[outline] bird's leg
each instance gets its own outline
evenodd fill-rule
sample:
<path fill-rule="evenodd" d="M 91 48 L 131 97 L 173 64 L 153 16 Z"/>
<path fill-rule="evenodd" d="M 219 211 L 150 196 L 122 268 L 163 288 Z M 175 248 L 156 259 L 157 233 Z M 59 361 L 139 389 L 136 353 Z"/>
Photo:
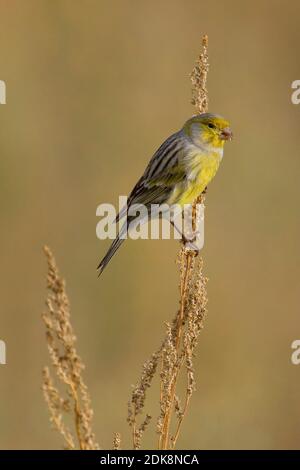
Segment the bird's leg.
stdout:
<path fill-rule="evenodd" d="M 192 243 L 196 240 L 197 234 L 196 234 L 191 238 L 186 237 L 179 228 L 178 228 L 173 220 L 170 220 L 171 225 L 172 225 L 177 232 L 181 235 L 182 241 L 185 243 L 183 244 Z"/>

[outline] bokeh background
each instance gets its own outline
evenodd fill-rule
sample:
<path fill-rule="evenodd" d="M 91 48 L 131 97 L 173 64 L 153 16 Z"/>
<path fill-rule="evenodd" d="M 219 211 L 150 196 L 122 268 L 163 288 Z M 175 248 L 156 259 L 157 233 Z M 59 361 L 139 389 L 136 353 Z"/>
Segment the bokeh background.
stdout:
<path fill-rule="evenodd" d="M 87 367 L 85 375 L 91 394 L 95 413 L 94 428 L 101 447 L 110 448 L 114 431 L 122 432 L 124 448 L 130 445 L 126 416 L 129 393 L 138 376 L 143 362 L 161 342 L 164 321 L 171 319 L 178 304 L 178 275 L 175 264 L 178 241 L 128 241 L 99 280 L 94 269 L 110 243 L 96 239 L 96 206 L 102 202 L 117 203 L 119 195 L 128 194 L 156 147 L 191 115 L 189 75 L 199 51 L 202 33 L 210 35 L 209 109 L 230 119 L 236 139 L 227 145 L 222 166 L 207 195 L 204 267 L 209 279 L 209 315 L 200 340 L 196 363 L 198 386 L 178 444 L 181 449 L 300 448 L 300 368 L 291 364 L 291 341 L 300 338 L 299 283 L 300 273 L 299 218 L 299 126 L 300 108 L 291 103 L 291 82 L 299 78 L 300 6 L 299 1 L 257 0 L 251 2 L 188 0 L 141 1 L 135 0 L 58 0 L 0 0 L 0 78 L 7 84 L 7 104 L 0 107 L 0 194 L 1 222 L 0 337 L 7 343 L 7 365 L 0 367 L 0 447 L 12 449 L 61 448 L 61 437 L 51 430 L 41 391 L 41 369 L 48 360 L 41 315 L 44 308 L 46 264 L 41 247 L 46 243 L 51 247 L 67 283 L 79 351 Z M 152 448 L 157 441 L 153 427 L 145 437 L 144 447 Z M 158 398 L 155 391 L 149 396 L 149 408 L 155 412 Z"/>

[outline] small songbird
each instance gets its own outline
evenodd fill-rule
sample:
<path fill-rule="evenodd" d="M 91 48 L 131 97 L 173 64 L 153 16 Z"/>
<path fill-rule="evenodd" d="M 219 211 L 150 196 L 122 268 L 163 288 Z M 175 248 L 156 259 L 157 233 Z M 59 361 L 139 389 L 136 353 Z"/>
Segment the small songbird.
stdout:
<path fill-rule="evenodd" d="M 143 204 L 149 210 L 152 204 L 177 204 L 181 206 L 192 203 L 206 188 L 215 175 L 223 156 L 224 142 L 232 139 L 232 132 L 227 121 L 219 115 L 208 113 L 204 113 L 191 117 L 179 131 L 170 136 L 159 148 L 152 157 L 144 173 L 133 189 L 128 198 L 126 207 L 121 210 L 116 219 L 116 223 L 127 213 L 132 205 Z M 119 233 L 97 268 L 100 275 L 123 241 Z M 120 230 L 127 231 L 134 217 L 129 215 L 126 222 L 126 226 Z"/>

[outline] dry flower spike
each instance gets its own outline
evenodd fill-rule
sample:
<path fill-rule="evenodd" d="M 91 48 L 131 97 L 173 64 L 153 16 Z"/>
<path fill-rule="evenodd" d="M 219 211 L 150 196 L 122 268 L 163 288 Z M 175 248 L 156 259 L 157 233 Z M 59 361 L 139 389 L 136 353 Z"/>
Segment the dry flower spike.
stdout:
<path fill-rule="evenodd" d="M 145 427 L 139 432 L 142 428 L 137 428 L 136 417 L 144 412 L 146 391 L 151 385 L 153 377 L 160 362 L 160 411 L 157 421 L 157 431 L 159 438 L 158 449 L 174 449 L 181 430 L 183 420 L 187 412 L 191 397 L 196 387 L 193 359 L 199 336 L 206 314 L 207 297 L 206 290 L 207 279 L 203 276 L 203 262 L 198 253 L 189 249 L 182 243 L 178 258 L 178 262 L 180 273 L 180 299 L 179 308 L 171 324 L 167 323 L 165 337 L 160 348 L 144 366 L 141 378 L 132 393 L 129 408 L 128 421 L 133 430 L 133 445 L 135 449 L 140 448 L 142 435 Z M 192 103 L 195 107 L 197 113 L 207 112 L 208 96 L 206 87 L 208 70 L 208 38 L 205 34 L 202 40 L 202 52 L 197 60 L 191 75 L 192 87 Z M 186 376 L 186 387 L 182 404 L 177 389 L 179 375 L 184 372 Z M 203 194 L 194 202 L 192 218 L 194 230 L 196 225 L 196 203 L 204 204 L 204 196 Z M 149 367 L 153 362 L 154 357 L 155 367 Z M 172 422 L 174 431 L 172 432 Z"/>
<path fill-rule="evenodd" d="M 78 448 L 82 450 L 91 450 L 99 448 L 92 431 L 91 424 L 93 413 L 88 390 L 82 378 L 82 373 L 84 366 L 75 346 L 76 340 L 70 320 L 70 307 L 65 288 L 65 282 L 59 275 L 55 260 L 49 248 L 45 246 L 44 251 L 46 256 L 48 268 L 47 282 L 48 292 L 46 303 L 46 310 L 42 315 L 46 328 L 46 338 L 51 365 L 59 384 L 59 388 L 64 390 L 62 395 L 51 378 L 49 367 L 45 367 L 43 371 L 43 392 L 49 410 L 51 422 L 64 439 L 66 448 L 71 450 Z M 72 415 L 74 422 L 74 429 L 70 430 L 65 421 L 66 414 Z"/>

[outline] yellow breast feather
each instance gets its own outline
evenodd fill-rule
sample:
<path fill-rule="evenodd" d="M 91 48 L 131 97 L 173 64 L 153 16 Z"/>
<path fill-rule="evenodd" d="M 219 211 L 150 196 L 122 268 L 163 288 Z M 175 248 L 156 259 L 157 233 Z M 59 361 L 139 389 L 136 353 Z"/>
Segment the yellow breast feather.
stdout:
<path fill-rule="evenodd" d="M 189 162 L 189 168 L 187 180 L 186 180 L 184 185 L 182 185 L 181 191 L 177 188 L 177 200 L 176 202 L 182 205 L 192 203 L 205 189 L 215 175 L 218 169 L 222 156 L 219 152 L 215 152 L 208 154 L 198 154 L 193 156 Z"/>

